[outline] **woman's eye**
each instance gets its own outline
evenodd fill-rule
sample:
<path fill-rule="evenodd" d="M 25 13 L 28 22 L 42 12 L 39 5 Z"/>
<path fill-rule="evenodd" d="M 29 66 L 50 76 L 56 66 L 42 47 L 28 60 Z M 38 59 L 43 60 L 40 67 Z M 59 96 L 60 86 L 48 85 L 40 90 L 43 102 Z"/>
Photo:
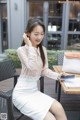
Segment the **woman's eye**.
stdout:
<path fill-rule="evenodd" d="M 35 34 L 33 35 L 38 36 L 40 34 Z M 41 34 L 42 37 L 44 34 Z"/>
<path fill-rule="evenodd" d="M 40 34 L 43 35 L 45 34 Z"/>
<path fill-rule="evenodd" d="M 38 34 L 34 34 L 37 36 L 38 36 Z"/>

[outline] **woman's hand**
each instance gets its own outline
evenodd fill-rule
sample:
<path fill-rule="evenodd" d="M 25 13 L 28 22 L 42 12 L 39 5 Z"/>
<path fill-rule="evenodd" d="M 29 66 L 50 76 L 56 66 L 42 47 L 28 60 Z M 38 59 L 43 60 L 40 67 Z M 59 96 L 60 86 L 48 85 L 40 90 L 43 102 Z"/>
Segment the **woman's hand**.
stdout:
<path fill-rule="evenodd" d="M 58 80 L 64 80 L 70 78 L 74 78 L 75 76 L 76 75 L 65 73 L 66 72 L 61 72 L 58 77 Z"/>
<path fill-rule="evenodd" d="M 61 78 L 66 76 L 67 74 L 65 72 L 61 72 L 58 76 L 58 80 L 61 80 Z"/>
<path fill-rule="evenodd" d="M 28 37 L 27 36 L 25 32 L 23 35 L 23 39 L 26 45 L 30 47 L 32 46 L 32 44 Z"/>

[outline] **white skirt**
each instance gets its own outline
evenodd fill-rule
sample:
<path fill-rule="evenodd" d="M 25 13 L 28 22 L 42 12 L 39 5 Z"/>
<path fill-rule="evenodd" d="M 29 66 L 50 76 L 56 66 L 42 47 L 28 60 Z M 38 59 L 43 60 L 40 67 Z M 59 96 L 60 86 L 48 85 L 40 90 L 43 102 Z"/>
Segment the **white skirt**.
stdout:
<path fill-rule="evenodd" d="M 13 91 L 12 99 L 13 103 L 16 107 L 16 108 L 20 110 L 21 114 L 22 112 L 23 114 L 28 116 L 34 120 L 42 120 L 44 119 L 52 104 L 54 100 L 54 99 L 47 95 L 39 91 L 37 86 L 37 82 L 39 79 L 39 77 L 30 77 L 32 78 L 28 77 L 20 77 L 19 76 L 18 81 Z"/>

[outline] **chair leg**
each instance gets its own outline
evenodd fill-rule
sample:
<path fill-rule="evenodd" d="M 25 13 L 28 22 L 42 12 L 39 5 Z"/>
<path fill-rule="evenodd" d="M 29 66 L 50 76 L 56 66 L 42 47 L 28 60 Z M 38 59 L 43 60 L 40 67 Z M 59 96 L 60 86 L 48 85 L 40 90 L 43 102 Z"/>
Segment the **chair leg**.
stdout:
<path fill-rule="evenodd" d="M 5 99 L 1 98 L 1 108 L 3 108 L 3 100 Z"/>
<path fill-rule="evenodd" d="M 57 94 L 58 85 L 58 81 L 56 81 L 55 85 L 56 83 L 55 87 L 55 91 Z"/>
<path fill-rule="evenodd" d="M 7 114 L 8 120 L 14 120 L 13 111 L 12 104 L 12 100 L 10 96 L 7 100 Z"/>
<path fill-rule="evenodd" d="M 58 87 L 58 100 L 60 103 L 61 91 L 61 86 L 60 82 L 58 82 L 59 86 Z"/>

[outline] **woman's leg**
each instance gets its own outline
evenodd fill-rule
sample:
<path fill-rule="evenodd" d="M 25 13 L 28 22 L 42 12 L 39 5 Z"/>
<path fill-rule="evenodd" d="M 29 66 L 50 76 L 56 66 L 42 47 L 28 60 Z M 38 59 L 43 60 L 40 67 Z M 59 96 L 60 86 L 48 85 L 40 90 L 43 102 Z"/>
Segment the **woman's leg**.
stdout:
<path fill-rule="evenodd" d="M 67 120 L 67 118 L 63 108 L 61 104 L 56 100 L 55 100 L 52 105 L 50 109 L 50 112 L 55 116 L 56 120 Z"/>
<path fill-rule="evenodd" d="M 56 120 L 54 116 L 51 112 L 48 111 L 48 112 L 45 117 L 44 120 Z"/>

